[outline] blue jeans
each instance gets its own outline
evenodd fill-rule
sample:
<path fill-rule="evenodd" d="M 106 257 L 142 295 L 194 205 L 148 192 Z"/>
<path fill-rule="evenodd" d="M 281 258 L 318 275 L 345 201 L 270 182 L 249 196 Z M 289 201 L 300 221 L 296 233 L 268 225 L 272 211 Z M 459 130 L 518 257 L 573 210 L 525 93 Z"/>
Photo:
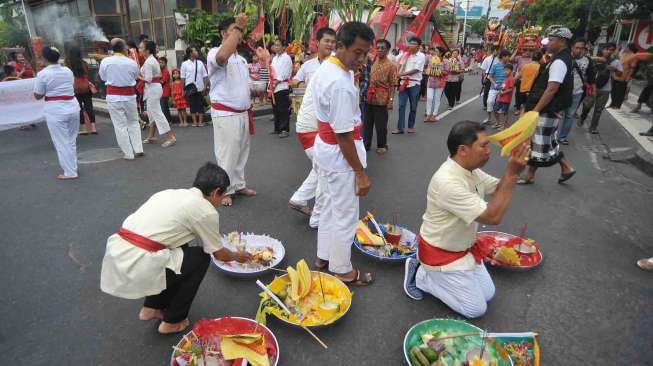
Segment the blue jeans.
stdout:
<path fill-rule="evenodd" d="M 399 116 L 397 128 L 398 130 L 403 131 L 404 129 L 404 123 L 406 104 L 410 98 L 410 110 L 408 120 L 408 128 L 414 128 L 415 122 L 416 112 L 419 100 L 420 92 L 420 85 L 416 85 L 406 89 L 405 91 L 399 93 L 399 109 L 398 114 Z"/>
<path fill-rule="evenodd" d="M 569 108 L 564 111 L 564 116 L 561 122 L 559 137 L 561 139 L 566 139 L 571 129 L 576 111 L 579 106 L 583 93 L 579 93 L 581 94 L 576 94 L 572 96 L 572 102 Z"/>

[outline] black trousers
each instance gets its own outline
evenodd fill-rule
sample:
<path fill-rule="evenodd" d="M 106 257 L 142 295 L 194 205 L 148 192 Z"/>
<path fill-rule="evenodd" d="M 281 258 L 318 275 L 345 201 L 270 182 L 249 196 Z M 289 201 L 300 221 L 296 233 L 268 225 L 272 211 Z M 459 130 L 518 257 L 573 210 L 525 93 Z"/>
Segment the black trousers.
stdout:
<path fill-rule="evenodd" d="M 283 131 L 289 132 L 290 108 L 290 99 L 289 95 L 290 91 L 287 89 L 274 93 L 275 99 L 275 104 L 273 105 L 274 121 L 274 132 L 279 133 Z"/>
<path fill-rule="evenodd" d="M 366 103 L 365 106 L 365 110 L 363 132 L 364 145 L 366 150 L 370 150 L 374 131 L 376 128 L 377 138 L 377 148 L 387 148 L 387 137 L 388 115 L 388 110 L 386 106 L 379 106 Z"/>
<path fill-rule="evenodd" d="M 522 104 L 523 104 L 523 100 L 521 100 L 522 97 L 520 92 L 521 80 L 522 79 L 519 79 L 515 81 L 514 92 L 514 98 L 515 102 L 514 106 L 516 110 L 519 110 Z"/>
<path fill-rule="evenodd" d="M 645 86 L 640 95 L 637 101 L 638 104 L 645 104 L 649 103 L 649 99 L 651 98 L 651 94 L 653 91 L 653 83 L 650 83 Z"/>
<path fill-rule="evenodd" d="M 81 94 L 76 94 L 75 96 L 80 106 L 80 125 L 84 123 L 84 111 L 88 115 L 91 122 L 95 124 L 95 115 L 93 107 L 92 96 L 92 92 Z"/>
<path fill-rule="evenodd" d="M 612 80 L 611 99 L 611 107 L 620 108 L 623 103 L 625 99 L 627 88 L 627 81 Z"/>
<path fill-rule="evenodd" d="M 451 82 L 447 81 L 445 84 L 444 93 L 447 98 L 450 109 L 454 107 L 456 101 L 456 97 L 458 97 L 459 99 L 461 82 Z"/>
<path fill-rule="evenodd" d="M 422 79 L 420 83 L 420 96 L 422 97 L 426 97 L 427 92 L 428 76 L 429 75 L 423 75 Z"/>
<path fill-rule="evenodd" d="M 169 97 L 162 97 L 160 100 L 160 104 L 164 115 L 170 124 L 175 123 L 172 118 L 170 113 L 169 102 Z"/>
<path fill-rule="evenodd" d="M 191 247 L 185 245 L 180 248 L 183 250 L 183 259 L 180 276 L 176 274 L 171 270 L 166 268 L 166 289 L 159 294 L 146 297 L 144 303 L 145 307 L 163 310 L 164 317 L 163 321 L 171 323 L 177 323 L 187 318 L 191 305 L 208 268 L 210 260 L 210 256 L 204 252 L 202 247 Z"/>
<path fill-rule="evenodd" d="M 458 84 L 456 88 L 455 101 L 458 102 L 460 101 L 461 97 L 462 86 L 463 80 L 461 80 L 456 83 Z"/>
<path fill-rule="evenodd" d="M 489 81 L 485 81 L 483 84 L 483 105 L 485 110 L 487 110 L 487 101 L 489 93 L 490 87 L 491 89 L 491 84 Z"/>

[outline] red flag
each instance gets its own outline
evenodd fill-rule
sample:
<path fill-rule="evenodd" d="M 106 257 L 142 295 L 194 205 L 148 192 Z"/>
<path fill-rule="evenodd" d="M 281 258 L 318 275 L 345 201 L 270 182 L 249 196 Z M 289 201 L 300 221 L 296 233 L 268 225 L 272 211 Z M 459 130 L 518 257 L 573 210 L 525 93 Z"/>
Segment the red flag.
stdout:
<path fill-rule="evenodd" d="M 327 18 L 323 15 L 319 15 L 317 19 L 312 28 L 312 31 L 310 36 L 309 45 L 309 50 L 313 53 L 317 52 L 317 33 L 321 28 L 328 27 L 328 22 Z"/>
<path fill-rule="evenodd" d="M 397 47 L 403 50 L 407 50 L 408 39 L 413 36 L 420 38 L 423 36 L 428 21 L 431 17 L 437 6 L 440 0 L 431 0 L 425 2 L 419 14 L 411 23 L 402 34 L 398 43 Z"/>
<path fill-rule="evenodd" d="M 265 16 L 260 16 L 257 24 L 254 29 L 250 32 L 250 38 L 254 39 L 255 41 L 259 41 L 263 36 L 264 34 Z"/>
<path fill-rule="evenodd" d="M 379 38 L 385 39 L 389 30 L 393 20 L 399 8 L 399 0 L 387 0 L 379 23 L 379 28 L 381 33 Z"/>
<path fill-rule="evenodd" d="M 434 28 L 433 32 L 431 36 L 431 47 L 437 47 L 445 49 L 445 51 L 448 51 L 449 49 L 447 44 L 443 39 L 437 28 Z"/>

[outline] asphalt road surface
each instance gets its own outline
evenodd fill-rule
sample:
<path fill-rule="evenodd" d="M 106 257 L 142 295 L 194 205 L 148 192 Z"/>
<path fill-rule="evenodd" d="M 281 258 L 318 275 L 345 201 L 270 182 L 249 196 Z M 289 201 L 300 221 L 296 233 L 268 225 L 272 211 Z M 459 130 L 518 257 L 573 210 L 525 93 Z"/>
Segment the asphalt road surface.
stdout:
<path fill-rule="evenodd" d="M 3 254 L 0 259 L 1 294 L 0 354 L 4 364 L 29 365 L 166 365 L 179 335 L 159 336 L 156 322 L 142 322 L 136 317 L 142 301 L 114 298 L 99 291 L 99 279 L 106 238 L 117 230 L 123 220 L 152 194 L 166 188 L 190 187 L 197 168 L 206 161 L 214 161 L 212 127 L 177 129 L 178 145 L 168 149 L 148 144 L 145 159 L 80 164 L 80 180 L 61 182 L 54 178 L 60 171 L 45 124 L 32 131 L 11 130 L 0 133 L 0 181 L 2 189 L 0 228 Z M 470 322 L 491 332 L 535 331 L 541 335 L 542 365 L 651 365 L 653 345 L 653 275 L 635 267 L 636 259 L 653 255 L 653 180 L 630 165 L 602 159 L 602 141 L 574 126 L 570 145 L 562 148 L 579 173 L 565 185 L 558 185 L 559 167 L 538 170 L 536 185 L 517 187 L 509 212 L 500 226 L 489 228 L 518 234 L 521 225 L 528 224 L 527 236 L 540 242 L 545 259 L 541 267 L 529 273 L 490 269 L 497 292 L 485 316 Z M 407 299 L 402 290 L 403 266 L 375 263 L 357 252 L 353 253 L 354 266 L 373 272 L 376 282 L 369 288 L 355 289 L 351 311 L 339 323 L 316 332 L 330 347 L 326 351 L 304 332 L 270 318 L 268 325 L 280 341 L 281 365 L 404 365 L 402 346 L 404 334 L 416 322 L 435 317 L 458 317 L 440 301 L 430 297 L 418 302 Z M 287 208 L 287 200 L 309 171 L 309 163 L 295 138 L 282 139 L 266 134 L 273 127 L 267 116 L 258 119 L 247 171 L 248 183 L 260 193 L 257 198 L 238 198 L 233 208 L 220 208 L 222 233 L 242 227 L 244 231 L 272 235 L 283 242 L 287 250 L 286 265 L 305 257 L 311 263 L 315 256 L 316 232 L 309 229 L 306 218 Z M 423 101 L 418 111 L 417 135 L 389 136 L 390 152 L 384 156 L 369 153 L 370 194 L 361 200 L 361 214 L 368 210 L 383 219 L 396 213 L 399 223 L 418 231 L 425 205 L 425 193 L 430 177 L 446 158 L 446 136 L 454 121 L 484 119 L 478 98 L 447 115 L 435 126 L 422 123 Z M 258 304 L 258 289 L 253 280 L 235 280 L 210 267 L 190 312 L 191 323 L 203 317 L 234 316 L 254 317 Z M 98 136 L 79 137 L 79 153 L 88 161 L 115 155 L 116 143 L 110 123 L 101 118 Z M 485 170 L 498 177 L 503 173 L 506 161 L 495 150 Z M 605 112 L 600 126 L 602 135 L 625 133 Z M 477 77 L 469 76 L 464 85 L 463 102 L 477 96 Z M 389 125 L 396 124 L 396 107 Z M 271 275 L 261 279 L 269 283 Z"/>

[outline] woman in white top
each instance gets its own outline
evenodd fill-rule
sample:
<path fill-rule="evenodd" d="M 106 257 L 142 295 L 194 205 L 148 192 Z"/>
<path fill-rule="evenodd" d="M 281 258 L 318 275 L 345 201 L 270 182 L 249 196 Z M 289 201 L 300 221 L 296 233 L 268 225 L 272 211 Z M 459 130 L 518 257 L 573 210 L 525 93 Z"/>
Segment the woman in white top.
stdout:
<path fill-rule="evenodd" d="M 44 113 L 48 129 L 58 156 L 59 163 L 64 172 L 56 177 L 61 180 L 78 178 L 76 147 L 76 140 L 79 130 L 79 105 L 74 96 L 74 77 L 72 72 L 69 68 L 59 65 L 60 52 L 55 47 L 44 47 L 42 51 L 42 61 L 46 66 L 38 73 L 34 86 L 34 98 L 39 99 L 45 99 Z"/>
<path fill-rule="evenodd" d="M 162 96 L 161 73 L 160 64 L 156 58 L 157 48 L 156 43 L 152 41 L 144 41 L 139 44 L 139 52 L 144 55 L 146 59 L 141 68 L 138 78 L 145 82 L 144 95 L 144 99 L 146 103 L 146 109 L 149 121 L 150 120 L 148 137 L 142 142 L 145 144 L 156 142 L 155 131 L 157 128 L 161 135 L 166 134 L 166 140 L 161 146 L 165 148 L 176 144 L 176 138 L 170 127 L 168 122 L 161 108 L 160 100 Z"/>

